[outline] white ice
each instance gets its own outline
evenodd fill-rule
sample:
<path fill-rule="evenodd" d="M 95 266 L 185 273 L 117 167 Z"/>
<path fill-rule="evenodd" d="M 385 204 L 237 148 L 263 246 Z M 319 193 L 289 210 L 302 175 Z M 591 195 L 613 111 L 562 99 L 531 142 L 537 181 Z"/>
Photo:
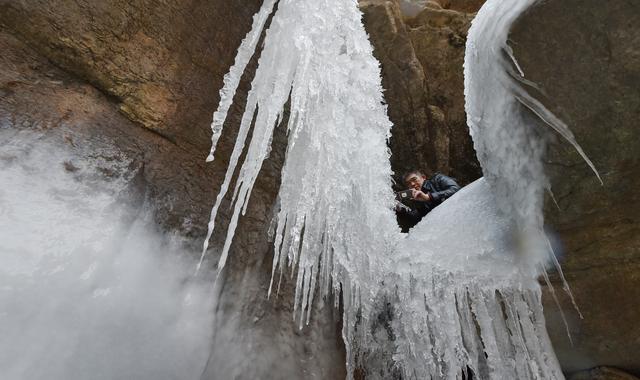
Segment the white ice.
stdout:
<path fill-rule="evenodd" d="M 468 186 L 432 212 L 407 235 L 402 235 L 394 220 L 388 142 L 391 127 L 383 100 L 379 66 L 374 57 L 355 0 L 281 0 L 265 35 L 263 47 L 224 184 L 211 214 L 210 235 L 217 211 L 232 182 L 238 159 L 247 150 L 233 193 L 234 210 L 218 267 L 224 268 L 240 214 L 244 212 L 263 161 L 268 157 L 275 127 L 287 128 L 288 144 L 279 193 L 279 210 L 275 221 L 273 275 L 270 292 L 276 291 L 284 273 L 296 272 L 295 316 L 302 327 L 318 291 L 323 298 L 332 292 L 341 294 L 344 303 L 343 336 L 347 350 L 348 378 L 358 368 L 366 370 L 369 378 L 388 378 L 395 370 L 408 378 L 460 379 L 469 370 L 481 379 L 563 379 L 546 332 L 540 299 L 541 291 L 537 278 L 551 257 L 548 243 L 543 231 L 542 198 L 547 185 L 542 164 L 546 143 L 532 116 L 537 115 L 583 153 L 568 128 L 522 88 L 523 74 L 506 42 L 509 31 L 516 18 L 534 4 L 535 0 L 490 0 L 481 8 L 469 32 L 465 63 L 465 91 L 468 122 L 485 177 Z M 389 331 L 380 333 L 376 328 L 385 312 Z M 229 100 L 237 88 L 227 82 L 222 91 Z M 220 134 L 224 120 L 215 120 L 214 137 Z M 290 112 L 287 122 L 282 122 L 287 102 Z M 241 71 L 235 67 L 230 70 L 237 77 Z M 247 142 L 250 127 L 254 132 Z"/>

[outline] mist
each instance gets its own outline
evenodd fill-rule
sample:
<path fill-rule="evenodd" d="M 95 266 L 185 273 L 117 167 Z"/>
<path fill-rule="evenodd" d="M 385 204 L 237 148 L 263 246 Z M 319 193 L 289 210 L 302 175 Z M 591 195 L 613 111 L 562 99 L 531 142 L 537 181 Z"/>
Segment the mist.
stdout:
<path fill-rule="evenodd" d="M 196 263 L 186 241 L 176 235 L 160 232 L 153 221 L 153 207 L 143 202 L 136 202 L 128 186 L 129 177 L 108 166 L 127 165 L 126 160 L 106 160 L 98 153 L 91 158 L 77 157 L 67 148 L 32 133 L 5 130 L 0 133 L 3 143 L 0 147 L 0 329 L 0 371 L 5 379 L 198 379 L 208 357 L 213 325 L 212 282 L 192 277 Z"/>

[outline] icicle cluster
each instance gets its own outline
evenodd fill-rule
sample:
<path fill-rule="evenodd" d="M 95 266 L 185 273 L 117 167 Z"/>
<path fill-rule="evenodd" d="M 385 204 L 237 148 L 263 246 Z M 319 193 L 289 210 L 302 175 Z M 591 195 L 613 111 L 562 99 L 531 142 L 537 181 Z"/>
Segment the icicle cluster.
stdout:
<path fill-rule="evenodd" d="M 202 257 L 205 255 L 218 209 L 228 189 L 253 122 L 253 131 L 233 194 L 234 209 L 218 268 L 224 267 L 240 213 L 246 211 L 250 194 L 263 162 L 269 153 L 274 129 L 282 121 L 285 104 L 290 100 L 290 113 L 287 124 L 288 146 L 281 181 L 275 238 L 274 275 L 278 284 L 286 266 L 297 268 L 296 311 L 301 310 L 300 324 L 309 318 L 308 311 L 317 287 L 326 296 L 331 289 L 353 286 L 343 292 L 358 298 L 357 285 L 369 280 L 349 281 L 351 277 L 368 276 L 370 261 L 380 259 L 369 252 L 389 252 L 387 247 L 398 235 L 391 209 L 393 198 L 387 141 L 391 125 L 386 115 L 386 106 L 383 101 L 379 65 L 372 55 L 372 48 L 363 27 L 356 0 L 281 0 L 266 33 L 257 71 L 252 83 L 237 139 L 225 179 L 213 209 Z M 255 47 L 266 18 L 273 7 L 273 1 L 267 1 L 254 20 L 254 28 L 240 47 L 236 64 L 225 79 L 221 103 L 214 116 L 212 154 L 242 72 Z"/>
<path fill-rule="evenodd" d="M 461 379 L 469 370 L 481 379 L 530 378 L 563 378 L 544 327 L 537 276 L 549 250 L 542 232 L 542 197 L 545 185 L 541 162 L 545 144 L 528 122 L 521 106 L 529 108 L 579 148 L 570 131 L 521 88 L 522 75 L 506 43 L 511 25 L 535 0 L 488 0 L 471 27 L 465 66 L 466 106 L 476 148 L 487 178 L 468 186 L 428 215 L 409 235 L 400 234 L 392 210 L 391 173 L 387 143 L 391 126 L 383 102 L 379 67 L 365 32 L 356 0 L 281 0 L 264 35 L 264 43 L 226 176 L 212 211 L 209 232 L 201 254 L 204 259 L 218 209 L 228 191 L 242 152 L 246 153 L 233 192 L 233 212 L 218 267 L 224 267 L 240 214 L 246 211 L 251 190 L 270 151 L 274 129 L 283 123 L 286 103 L 291 113 L 283 126 L 289 135 L 279 194 L 279 209 L 275 221 L 273 274 L 269 292 L 278 287 L 285 272 L 297 273 L 294 317 L 299 316 L 300 326 L 307 320 L 315 295 L 341 294 L 344 302 L 343 335 L 347 349 L 348 378 L 359 368 L 366 371 L 368 378 L 388 378 L 398 372 L 409 378 Z M 234 66 L 225 79 L 220 105 L 214 116 L 211 160 L 241 75 L 256 47 L 275 2 L 267 0 L 254 19 L 254 27 L 242 44 Z"/>
<path fill-rule="evenodd" d="M 393 315 L 391 319 L 392 335 L 376 331 L 356 337 L 360 360 L 367 369 L 368 378 L 391 378 L 394 374 L 388 372 L 389 364 L 379 360 L 381 350 L 393 350 L 393 363 L 405 378 L 461 379 L 471 371 L 479 379 L 561 379 L 562 375 L 546 333 L 540 300 L 541 293 L 534 268 L 523 266 L 516 254 L 513 239 L 516 228 L 510 216 L 499 212 L 494 191 L 483 178 L 464 188 L 448 201 L 432 211 L 398 246 L 394 255 L 393 271 L 383 276 L 386 286 L 380 288 L 377 299 L 387 299 L 387 312 Z M 368 318 L 372 320 L 380 319 L 381 311 L 379 304 Z"/>

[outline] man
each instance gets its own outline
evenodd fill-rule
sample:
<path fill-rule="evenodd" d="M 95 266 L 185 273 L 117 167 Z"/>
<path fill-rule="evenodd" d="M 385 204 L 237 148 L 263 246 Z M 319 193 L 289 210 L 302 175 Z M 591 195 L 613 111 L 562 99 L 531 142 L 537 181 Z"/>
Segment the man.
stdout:
<path fill-rule="evenodd" d="M 403 182 L 411 192 L 411 206 L 407 207 L 401 204 L 396 207 L 400 224 L 404 232 L 415 225 L 428 213 L 434 208 L 442 203 L 461 188 L 452 178 L 436 172 L 429 180 L 420 170 L 411 170 L 403 175 Z"/>

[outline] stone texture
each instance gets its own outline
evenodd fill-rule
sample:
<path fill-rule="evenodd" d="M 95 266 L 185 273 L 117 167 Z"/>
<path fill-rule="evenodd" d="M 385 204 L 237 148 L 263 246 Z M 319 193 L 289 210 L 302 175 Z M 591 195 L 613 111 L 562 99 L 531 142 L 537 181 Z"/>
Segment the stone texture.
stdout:
<path fill-rule="evenodd" d="M 391 164 L 398 180 L 405 171 L 416 168 L 431 171 L 440 171 L 453 176 L 465 184 L 479 177 L 481 173 L 468 132 L 464 110 L 462 65 L 467 28 L 472 17 L 463 13 L 441 9 L 426 8 L 413 18 L 405 20 L 398 0 L 360 0 L 360 7 L 364 15 L 364 22 L 374 47 L 374 54 L 382 65 L 382 81 L 389 108 L 389 116 L 394 125 L 390 142 L 392 154 Z"/>
<path fill-rule="evenodd" d="M 637 380 L 638 378 L 627 373 L 614 368 L 606 367 L 599 367 L 593 369 L 576 373 L 568 377 L 568 380 Z"/>
<path fill-rule="evenodd" d="M 447 9 L 453 10 L 461 12 L 472 13 L 477 12 L 483 4 L 484 4 L 485 0 L 435 0 L 442 8 Z"/>
<path fill-rule="evenodd" d="M 464 13 L 443 9 L 425 8 L 421 13 L 406 22 L 411 28 L 409 33 L 416 55 L 422 66 L 426 77 L 429 102 L 436 130 L 435 145 L 439 158 L 435 168 L 458 178 L 465 184 L 481 176 L 481 169 L 475 158 L 475 152 L 466 122 L 466 115 L 464 109 L 464 86 L 463 67 L 465 46 L 468 29 L 473 16 Z"/>
<path fill-rule="evenodd" d="M 598 168 L 604 183 L 600 184 L 592 172 L 569 145 L 557 138 L 549 154 L 547 169 L 560 210 L 549 200 L 545 218 L 564 244 L 561 253 L 564 271 L 584 318 L 580 319 L 554 277 L 554 282 L 559 292 L 560 302 L 567 316 L 574 343 L 569 343 L 557 308 L 549 296 L 544 298 L 550 336 L 565 371 L 571 372 L 601 365 L 613 366 L 640 375 L 640 303 L 640 155 L 640 129 L 637 124 L 640 106 L 640 3 L 627 1 L 604 3 L 594 0 L 556 0 L 542 2 L 521 19 L 510 37 L 517 58 L 527 78 L 539 84 L 547 96 L 539 94 L 555 113 L 567 122 L 587 154 Z"/>
<path fill-rule="evenodd" d="M 239 4 L 226 0 L 164 0 L 160 1 L 144 0 L 129 1 L 125 0 L 104 1 L 90 0 L 38 0 L 28 1 L 0 0 L 0 23 L 58 66 L 84 79 L 116 100 L 121 111 L 130 119 L 187 148 L 205 149 L 210 139 L 207 125 L 218 98 L 218 90 L 222 85 L 222 78 L 233 61 L 235 50 L 250 25 L 251 18 L 260 4 L 260 0 L 248 0 Z"/>
<path fill-rule="evenodd" d="M 390 142 L 393 169 L 399 175 L 412 168 L 427 165 L 434 168 L 438 158 L 435 149 L 435 133 L 427 97 L 427 84 L 423 68 L 417 58 L 397 1 L 379 0 L 360 1 L 364 21 L 374 47 L 374 54 L 381 64 L 383 89 L 385 89 L 385 98 L 389 105 L 388 114 L 394 125 Z"/>

